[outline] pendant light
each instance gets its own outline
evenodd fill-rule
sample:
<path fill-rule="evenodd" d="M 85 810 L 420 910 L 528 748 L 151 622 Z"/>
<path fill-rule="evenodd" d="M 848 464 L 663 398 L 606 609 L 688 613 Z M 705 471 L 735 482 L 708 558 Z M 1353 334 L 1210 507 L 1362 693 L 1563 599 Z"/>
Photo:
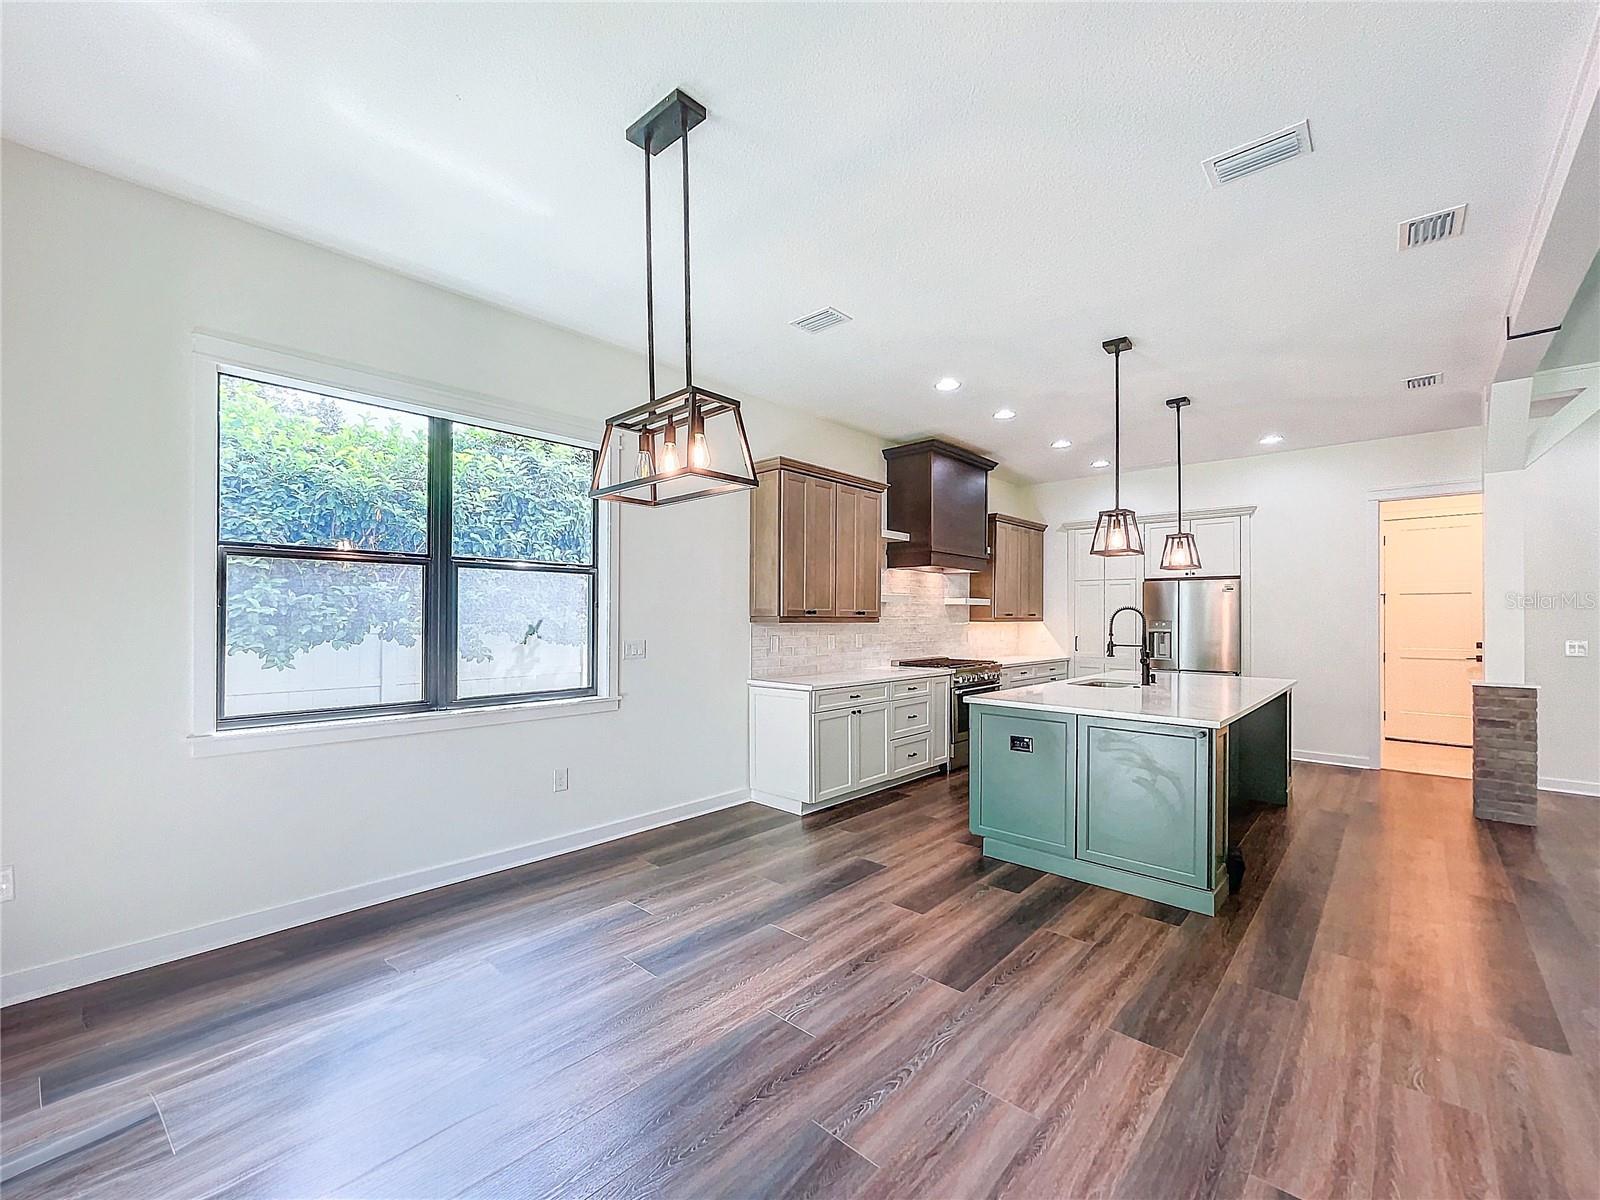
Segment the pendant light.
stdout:
<path fill-rule="evenodd" d="M 1161 559 L 1161 569 L 1169 571 L 1190 571 L 1199 569 L 1201 564 L 1194 535 L 1183 528 L 1182 485 L 1181 411 L 1192 403 L 1188 397 L 1176 397 L 1166 400 L 1166 406 L 1174 410 L 1176 423 L 1177 479 L 1177 531 L 1166 536 Z"/>
<path fill-rule="evenodd" d="M 688 133 L 707 118 L 706 108 L 677 89 L 626 130 L 627 140 L 644 151 L 644 184 L 648 402 L 608 419 L 597 456 L 590 497 L 649 506 L 660 506 L 757 486 L 753 461 L 738 401 L 695 384 L 693 377 L 690 258 Z M 665 396 L 657 396 L 654 316 L 651 159 L 681 139 L 682 143 L 682 198 L 685 386 Z M 618 466 L 631 440 L 636 450 L 631 475 L 606 484 L 605 477 Z M 709 422 L 728 434 L 715 453 L 706 433 Z M 716 457 L 728 458 L 736 452 L 739 461 L 716 468 Z"/>
<path fill-rule="evenodd" d="M 1105 341 L 1102 345 L 1105 352 L 1114 356 L 1115 367 L 1114 416 L 1114 508 L 1099 512 L 1091 547 L 1091 554 L 1104 557 L 1135 556 L 1144 553 L 1137 515 L 1132 510 L 1123 508 L 1120 503 L 1120 354 L 1132 348 L 1132 341 L 1124 336 Z"/>

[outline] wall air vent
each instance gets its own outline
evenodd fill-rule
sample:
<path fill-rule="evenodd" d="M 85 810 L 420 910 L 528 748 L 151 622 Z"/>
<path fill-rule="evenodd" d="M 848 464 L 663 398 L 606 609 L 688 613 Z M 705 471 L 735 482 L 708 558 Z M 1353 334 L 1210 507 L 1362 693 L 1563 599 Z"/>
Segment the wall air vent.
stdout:
<path fill-rule="evenodd" d="M 1406 379 L 1405 386 L 1409 389 L 1419 389 L 1434 386 L 1442 382 L 1442 373 L 1432 373 Z"/>
<path fill-rule="evenodd" d="M 1398 250 L 1414 248 L 1458 236 L 1463 232 L 1467 205 L 1462 205 L 1401 222 L 1398 226 Z"/>
<path fill-rule="evenodd" d="M 792 325 L 807 332 L 815 334 L 851 320 L 850 316 L 836 309 L 829 307 L 791 321 Z"/>
<path fill-rule="evenodd" d="M 1313 148 L 1307 120 L 1281 130 L 1208 160 L 1203 164 L 1207 176 L 1213 186 L 1219 186 L 1295 157 L 1312 152 Z"/>

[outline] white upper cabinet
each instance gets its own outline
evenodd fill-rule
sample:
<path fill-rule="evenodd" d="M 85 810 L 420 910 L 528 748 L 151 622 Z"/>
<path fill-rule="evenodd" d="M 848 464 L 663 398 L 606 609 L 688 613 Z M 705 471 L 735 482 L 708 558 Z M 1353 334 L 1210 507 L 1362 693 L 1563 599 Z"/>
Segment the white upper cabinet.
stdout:
<path fill-rule="evenodd" d="M 1242 573 L 1242 525 L 1244 518 L 1237 516 L 1199 518 L 1189 523 L 1191 531 L 1194 535 L 1202 566 L 1201 575 L 1236 575 Z"/>
<path fill-rule="evenodd" d="M 1146 553 L 1146 577 L 1151 579 L 1190 576 L 1236 575 L 1242 573 L 1242 528 L 1245 518 L 1237 515 L 1225 515 L 1185 520 L 1184 527 L 1194 535 L 1201 562 L 1199 570 L 1171 571 L 1163 570 L 1160 565 L 1161 554 L 1166 536 L 1177 531 L 1177 523 L 1171 518 L 1150 521 L 1143 524 Z"/>
<path fill-rule="evenodd" d="M 1072 531 L 1070 536 L 1072 577 L 1075 582 L 1100 581 L 1104 576 L 1103 565 L 1106 560 L 1091 553 L 1094 531 L 1092 527 L 1085 529 L 1077 529 Z"/>

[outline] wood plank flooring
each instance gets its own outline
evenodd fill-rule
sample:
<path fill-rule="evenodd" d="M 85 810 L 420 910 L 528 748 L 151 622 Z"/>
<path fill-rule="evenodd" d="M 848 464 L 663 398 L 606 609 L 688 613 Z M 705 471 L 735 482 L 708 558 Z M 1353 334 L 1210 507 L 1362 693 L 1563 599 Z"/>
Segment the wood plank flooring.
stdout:
<path fill-rule="evenodd" d="M 860 1197 L 865 1198 L 1236 1197 L 1595 1197 L 1600 1191 L 1600 802 L 1546 794 L 1539 829 L 1474 823 L 1465 783 L 1427 776 L 1298 765 L 1293 808 L 1257 812 L 1242 839 L 1251 868 L 1242 889 L 1212 920 L 986 859 L 966 827 L 965 775 L 932 779 L 803 820 L 749 805 L 6 1010 L 0 1034 L 0 1131 L 9 1200 L 43 1197 Z"/>

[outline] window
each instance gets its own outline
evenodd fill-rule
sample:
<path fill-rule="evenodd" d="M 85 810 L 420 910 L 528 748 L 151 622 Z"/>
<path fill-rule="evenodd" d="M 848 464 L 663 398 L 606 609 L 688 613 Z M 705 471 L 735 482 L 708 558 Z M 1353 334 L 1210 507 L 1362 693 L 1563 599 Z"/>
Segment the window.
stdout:
<path fill-rule="evenodd" d="M 252 725 L 596 695 L 597 623 L 597 508 L 588 495 L 596 452 L 584 446 L 403 409 L 389 402 L 221 368 L 217 380 L 217 725 Z"/>

